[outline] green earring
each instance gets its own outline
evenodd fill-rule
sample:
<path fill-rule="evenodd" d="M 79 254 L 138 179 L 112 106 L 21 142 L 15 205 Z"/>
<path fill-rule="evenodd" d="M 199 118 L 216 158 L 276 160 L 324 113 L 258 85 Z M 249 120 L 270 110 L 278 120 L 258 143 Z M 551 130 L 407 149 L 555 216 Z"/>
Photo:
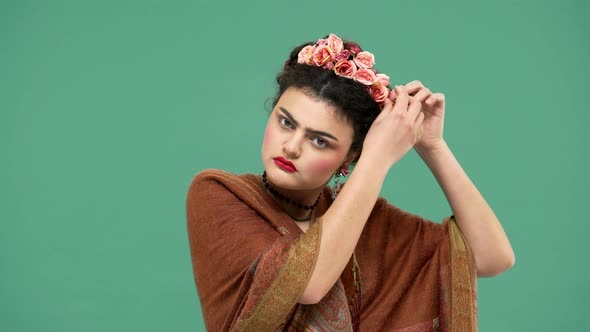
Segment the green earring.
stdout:
<path fill-rule="evenodd" d="M 341 178 L 342 178 L 346 177 L 349 173 L 349 171 L 348 166 L 344 166 L 334 174 L 335 178 L 334 185 L 332 189 L 332 197 L 333 201 L 338 195 L 345 183 L 346 182 L 340 182 Z"/>

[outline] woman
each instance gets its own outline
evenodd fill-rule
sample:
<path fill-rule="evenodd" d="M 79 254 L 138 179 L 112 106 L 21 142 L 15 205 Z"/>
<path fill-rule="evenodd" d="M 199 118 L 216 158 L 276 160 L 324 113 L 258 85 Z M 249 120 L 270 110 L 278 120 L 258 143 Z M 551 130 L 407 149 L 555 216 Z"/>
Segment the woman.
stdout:
<path fill-rule="evenodd" d="M 389 77 L 374 70 L 374 56 L 351 42 L 344 43 L 338 36 L 331 34 L 325 38 L 296 47 L 277 78 L 279 88 L 267 125 L 262 146 L 263 173 L 236 175 L 218 170 L 206 170 L 195 176 L 187 194 L 187 220 L 195 279 L 207 328 L 212 331 L 437 331 L 476 331 L 476 276 L 495 276 L 514 265 L 514 254 L 499 221 L 457 162 L 443 138 L 444 95 L 433 93 L 417 81 L 390 90 Z M 387 173 L 413 146 L 434 174 L 449 201 L 453 214 L 440 224 L 406 212 L 378 197 Z M 332 191 L 327 185 L 334 174 L 338 183 L 353 163 L 355 168 L 344 186 L 339 182 Z"/>

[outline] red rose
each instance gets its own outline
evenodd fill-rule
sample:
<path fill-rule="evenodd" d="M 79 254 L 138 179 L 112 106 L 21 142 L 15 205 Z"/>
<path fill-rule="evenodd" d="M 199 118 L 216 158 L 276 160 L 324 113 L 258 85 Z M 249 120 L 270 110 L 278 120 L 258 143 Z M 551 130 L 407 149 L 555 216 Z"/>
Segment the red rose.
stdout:
<path fill-rule="evenodd" d="M 362 51 L 361 47 L 357 44 L 353 42 L 349 42 L 344 45 L 346 49 L 347 49 L 354 55 L 358 54 L 358 53 L 362 52 Z"/>
<path fill-rule="evenodd" d="M 348 60 L 348 59 L 350 56 L 350 51 L 346 50 L 344 50 L 337 54 L 336 53 L 335 60 L 337 62 L 343 60 Z"/>

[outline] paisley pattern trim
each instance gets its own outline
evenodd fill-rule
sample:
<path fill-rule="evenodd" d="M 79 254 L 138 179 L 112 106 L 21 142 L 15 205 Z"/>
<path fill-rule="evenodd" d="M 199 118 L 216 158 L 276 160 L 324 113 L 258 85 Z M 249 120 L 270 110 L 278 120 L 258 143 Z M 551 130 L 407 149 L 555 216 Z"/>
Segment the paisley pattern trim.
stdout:
<path fill-rule="evenodd" d="M 282 326 L 296 305 L 308 282 L 316 262 L 321 238 L 321 220 L 319 218 L 312 223 L 306 233 L 301 235 L 292 244 L 286 255 L 285 263 L 280 268 L 276 277 L 262 295 L 257 303 L 251 303 L 251 313 L 238 320 L 236 328 L 240 331 L 276 331 Z"/>
<path fill-rule="evenodd" d="M 451 308 L 450 331 L 477 331 L 477 278 L 473 256 L 470 248 L 459 229 L 453 216 L 451 216 L 449 222 L 449 227 L 451 246 L 451 269 L 452 287 L 450 296 L 451 298 Z"/>

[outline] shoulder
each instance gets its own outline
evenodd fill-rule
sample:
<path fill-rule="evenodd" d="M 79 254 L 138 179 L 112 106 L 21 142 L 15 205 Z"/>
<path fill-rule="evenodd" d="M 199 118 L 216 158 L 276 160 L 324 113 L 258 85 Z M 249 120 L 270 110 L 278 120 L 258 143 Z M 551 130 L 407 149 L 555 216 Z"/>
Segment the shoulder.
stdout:
<path fill-rule="evenodd" d="M 265 194 L 260 182 L 260 176 L 255 174 L 237 174 L 217 169 L 206 169 L 194 175 L 187 192 L 186 199 L 187 216 L 189 225 L 201 227 L 208 229 L 212 227 L 234 225 L 249 225 L 258 230 L 256 225 L 261 224 L 264 229 L 274 220 L 277 214 L 269 203 L 272 199 Z M 269 221 L 260 223 L 261 217 Z"/>
<path fill-rule="evenodd" d="M 194 175 L 191 181 L 189 186 L 188 191 L 189 196 L 204 192 L 209 191 L 219 186 L 223 181 L 223 179 L 230 179 L 236 175 L 222 170 L 216 169 L 206 169 Z"/>
<path fill-rule="evenodd" d="M 206 186 L 214 186 L 218 185 L 227 186 L 243 186 L 248 184 L 255 176 L 254 174 L 236 174 L 226 171 L 219 169 L 209 168 L 211 169 L 206 169 L 194 175 L 192 179 L 189 187 L 189 191 Z"/>
<path fill-rule="evenodd" d="M 200 183 L 210 181 L 217 181 L 221 180 L 226 179 L 238 178 L 239 176 L 230 172 L 219 169 L 211 168 L 201 171 L 193 176 L 191 183 L 192 184 L 196 183 Z"/>
<path fill-rule="evenodd" d="M 187 192 L 188 199 L 197 200 L 203 200 L 212 203 L 224 197 L 228 199 L 233 198 L 238 198 L 243 199 L 254 195 L 258 191 L 257 184 L 258 179 L 257 175 L 248 173 L 242 174 L 236 174 L 223 170 L 210 168 L 202 171 L 193 176 Z"/>

